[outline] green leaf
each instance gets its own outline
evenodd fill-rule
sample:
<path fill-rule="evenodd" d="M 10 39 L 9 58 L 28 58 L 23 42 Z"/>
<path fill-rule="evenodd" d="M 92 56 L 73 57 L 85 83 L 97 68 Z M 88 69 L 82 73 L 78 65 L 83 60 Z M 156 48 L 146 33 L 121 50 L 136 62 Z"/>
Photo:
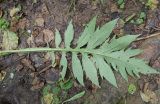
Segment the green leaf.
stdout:
<path fill-rule="evenodd" d="M 62 41 L 61 36 L 58 30 L 56 28 L 55 37 L 55 43 L 57 48 L 58 48 L 61 42 Z"/>
<path fill-rule="evenodd" d="M 90 39 L 95 30 L 96 22 L 96 17 L 97 19 L 96 15 L 85 27 L 85 29 L 79 38 L 78 43 L 77 41 L 78 46 L 77 47 L 79 48 L 87 44 L 87 43 Z"/>
<path fill-rule="evenodd" d="M 62 53 L 62 55 L 61 59 L 60 64 L 63 68 L 62 67 L 62 71 L 61 74 L 63 80 L 65 76 L 67 71 L 67 60 L 65 56 L 65 53 Z"/>
<path fill-rule="evenodd" d="M 123 1 L 125 0 L 118 0 L 117 4 L 118 2 L 118 5 L 120 5 L 125 2 Z"/>
<path fill-rule="evenodd" d="M 109 22 L 104 25 L 99 29 L 96 30 L 96 32 L 94 32 L 93 36 L 91 38 L 88 43 L 88 46 L 86 47 L 91 48 L 95 48 L 100 45 L 109 37 L 115 26 L 118 20 L 119 19 L 115 19 L 115 20 Z"/>
<path fill-rule="evenodd" d="M 52 85 L 46 85 L 43 89 L 42 91 L 43 95 L 47 95 L 49 92 L 50 94 L 51 86 Z"/>
<path fill-rule="evenodd" d="M 8 28 L 9 26 L 9 22 L 6 20 L 2 18 L 0 18 L 0 29 L 2 29 L 3 30 Z"/>
<path fill-rule="evenodd" d="M 66 90 L 70 90 L 68 89 L 72 88 L 73 84 L 73 81 L 72 80 L 68 80 L 65 82 L 61 81 L 60 84 L 61 89 Z"/>
<path fill-rule="evenodd" d="M 61 91 L 60 87 L 55 87 L 52 89 L 52 93 L 56 95 L 58 95 Z"/>
<path fill-rule="evenodd" d="M 103 77 L 107 80 L 113 85 L 116 87 L 117 87 L 117 85 L 115 77 L 113 72 L 109 65 L 104 61 L 103 57 L 99 56 L 96 55 L 95 57 L 96 61 L 96 65 L 99 69 L 99 72 L 102 78 L 103 78 Z"/>
<path fill-rule="evenodd" d="M 16 49 L 18 45 L 18 39 L 17 34 L 16 34 L 13 32 L 7 30 L 5 31 L 4 31 L 2 44 L 2 48 L 5 50 L 7 50 Z"/>
<path fill-rule="evenodd" d="M 73 52 L 72 55 L 72 68 L 74 76 L 78 81 L 80 84 L 84 86 L 83 77 L 83 72 L 81 63 L 77 56 L 77 54 Z"/>
<path fill-rule="evenodd" d="M 130 43 L 134 41 L 138 36 L 139 35 L 128 35 L 121 37 L 117 39 L 112 39 L 111 43 L 109 44 L 103 45 L 103 47 L 102 47 L 104 51 L 105 52 L 109 52 L 116 51 L 124 49 L 129 45 L 130 45 Z"/>
<path fill-rule="evenodd" d="M 0 51 L 0 54 L 23 52 L 51 52 L 55 54 L 58 52 L 63 54 L 62 55 L 60 62 L 60 66 L 63 66 L 62 70 L 61 75 L 64 80 L 64 76 L 65 77 L 67 69 L 67 62 L 66 55 L 67 53 L 69 60 L 72 53 L 72 65 L 73 73 L 74 77 L 78 80 L 81 85 L 84 85 L 83 78 L 83 72 L 84 70 L 85 74 L 87 78 L 92 81 L 92 83 L 100 87 L 99 85 L 98 74 L 97 70 L 98 70 L 101 77 L 104 78 L 109 81 L 112 85 L 117 86 L 115 77 L 113 71 L 112 73 L 112 68 L 119 72 L 125 80 L 128 80 L 128 75 L 135 77 L 140 77 L 140 74 L 159 74 L 159 72 L 158 72 L 146 64 L 143 60 L 133 57 L 137 55 L 142 52 L 141 51 L 137 49 L 132 49 L 127 47 L 131 44 L 129 43 L 133 42 L 137 37 L 137 35 L 128 35 L 118 38 L 115 36 L 112 38 L 109 37 L 116 24 L 117 20 L 117 19 L 105 24 L 101 28 L 99 27 L 95 30 L 96 17 L 94 17 L 91 21 L 86 27 L 84 31 L 80 37 L 77 43 L 77 47 L 73 48 L 69 46 L 71 46 L 71 42 L 73 39 L 73 26 L 71 22 L 70 23 L 66 31 L 65 32 L 65 48 L 60 48 L 58 47 L 60 43 L 61 38 L 57 38 L 55 39 L 59 39 L 55 41 L 56 45 L 58 48 L 30 48 L 14 50 L 10 50 L 8 49 L 14 49 L 9 47 L 7 50 Z M 13 46 L 13 38 L 11 38 L 11 43 L 7 38 L 8 43 L 10 42 Z M 61 34 L 57 33 L 56 32 L 57 36 L 56 37 Z M 80 62 L 80 59 L 82 59 L 82 62 Z M 17 37 L 16 40 L 18 40 Z"/>
<path fill-rule="evenodd" d="M 62 104 L 66 103 L 67 102 L 73 101 L 82 97 L 83 95 L 84 97 L 85 91 L 84 91 L 82 92 L 81 92 L 75 95 L 69 99 L 64 101 Z"/>
<path fill-rule="evenodd" d="M 119 63 L 117 66 L 120 73 L 125 80 L 128 81 L 128 77 L 125 67 L 125 65 L 122 65 L 122 62 L 121 65 Z"/>
<path fill-rule="evenodd" d="M 69 26 L 68 26 L 66 31 L 65 32 L 65 46 L 66 48 L 70 48 L 70 45 L 73 39 L 74 31 L 72 23 L 72 21 L 70 21 Z"/>
<path fill-rule="evenodd" d="M 92 82 L 93 83 L 98 86 L 99 86 L 98 78 L 97 73 L 97 69 L 95 67 L 93 62 L 88 58 L 87 54 L 83 54 L 82 56 L 82 60 L 83 68 L 86 73 L 86 75 Z"/>

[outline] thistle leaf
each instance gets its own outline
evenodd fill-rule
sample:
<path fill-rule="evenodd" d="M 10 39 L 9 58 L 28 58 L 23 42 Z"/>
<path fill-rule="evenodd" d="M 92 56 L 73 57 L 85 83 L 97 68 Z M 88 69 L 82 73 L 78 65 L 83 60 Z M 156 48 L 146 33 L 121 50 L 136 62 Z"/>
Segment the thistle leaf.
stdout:
<path fill-rule="evenodd" d="M 137 37 L 137 35 L 128 35 L 118 38 L 115 36 L 112 38 L 109 37 L 111 33 L 115 26 L 118 19 L 112 21 L 108 23 L 107 23 L 100 28 L 95 29 L 96 20 L 95 16 L 89 23 L 80 37 L 77 43 L 77 47 L 74 48 L 70 47 L 73 39 L 74 32 L 72 22 L 72 20 L 69 24 L 64 36 L 65 48 L 60 48 L 58 47 L 61 42 L 61 38 L 59 33 L 57 29 L 56 32 L 56 38 L 55 42 L 56 44 L 56 48 L 29 48 L 17 50 L 9 50 L 10 48 L 6 49 L 8 50 L 0 51 L 0 54 L 10 53 L 25 52 L 51 52 L 54 54 L 57 52 L 62 53 L 62 56 L 60 62 L 61 67 L 62 65 L 62 71 L 61 73 L 63 80 L 65 76 L 67 69 L 67 63 L 66 54 L 70 54 L 70 56 L 72 52 L 72 64 L 73 74 L 75 78 L 76 78 L 81 85 L 84 85 L 83 74 L 84 76 L 83 71 L 85 72 L 87 78 L 88 76 L 89 80 L 91 80 L 93 84 L 99 86 L 98 74 L 97 69 L 102 79 L 104 78 L 109 81 L 112 85 L 117 86 L 115 77 L 112 69 L 114 69 L 121 74 L 121 75 L 124 79 L 128 81 L 128 75 L 135 77 L 135 76 L 140 77 L 140 73 L 143 74 L 159 74 L 159 72 L 158 72 L 146 64 L 143 60 L 135 58 L 133 57 L 137 55 L 142 52 L 141 51 L 137 49 L 132 49 L 127 47 L 131 44 L 129 43 L 133 42 Z M 80 60 L 77 56 L 79 54 L 82 60 Z"/>
<path fill-rule="evenodd" d="M 86 75 L 92 82 L 93 83 L 98 86 L 99 86 L 98 78 L 97 73 L 97 69 L 95 67 L 93 62 L 89 59 L 87 54 L 85 53 L 83 54 L 82 55 L 82 60 L 83 68 L 86 73 Z"/>
<path fill-rule="evenodd" d="M 70 48 L 70 45 L 73 39 L 74 31 L 72 23 L 72 20 L 71 20 L 68 26 L 66 31 L 65 32 L 65 46 L 66 48 Z"/>
<path fill-rule="evenodd" d="M 62 71 L 61 74 L 63 80 L 65 76 L 67 71 L 67 60 L 65 54 L 66 53 L 62 53 L 62 55 L 61 59 L 60 64 L 63 68 L 62 67 Z"/>
<path fill-rule="evenodd" d="M 55 37 L 55 44 L 57 48 L 58 48 L 61 42 L 62 41 L 61 36 L 58 30 L 56 28 Z"/>
<path fill-rule="evenodd" d="M 73 73 L 75 78 L 77 78 L 78 82 L 82 85 L 84 86 L 83 77 L 83 72 L 81 63 L 77 56 L 77 55 L 74 51 L 72 54 L 72 67 Z"/>

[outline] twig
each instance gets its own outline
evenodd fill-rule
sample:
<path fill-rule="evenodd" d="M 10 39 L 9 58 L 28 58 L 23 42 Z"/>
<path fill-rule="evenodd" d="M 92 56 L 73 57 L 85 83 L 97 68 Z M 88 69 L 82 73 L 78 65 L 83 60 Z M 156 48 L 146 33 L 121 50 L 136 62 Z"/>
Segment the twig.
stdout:
<path fill-rule="evenodd" d="M 38 74 L 40 74 L 44 72 L 49 69 L 52 65 L 50 65 L 46 67 L 45 68 L 38 72 Z"/>
<path fill-rule="evenodd" d="M 160 35 L 160 32 L 156 33 L 155 33 L 145 37 L 139 38 L 138 38 L 134 41 L 139 41 L 144 40 L 150 38 L 155 37 L 159 35 Z"/>

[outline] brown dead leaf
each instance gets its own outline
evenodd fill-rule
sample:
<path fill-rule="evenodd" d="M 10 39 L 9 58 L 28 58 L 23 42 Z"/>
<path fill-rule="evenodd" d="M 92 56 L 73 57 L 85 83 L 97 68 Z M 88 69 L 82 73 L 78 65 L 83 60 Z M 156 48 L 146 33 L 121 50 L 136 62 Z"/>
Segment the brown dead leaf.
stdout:
<path fill-rule="evenodd" d="M 0 19 L 2 17 L 3 13 L 2 8 L 0 8 Z"/>
<path fill-rule="evenodd" d="M 37 26 L 44 27 L 44 22 L 45 22 L 43 18 L 41 17 L 37 18 L 36 17 L 35 24 Z"/>
<path fill-rule="evenodd" d="M 16 18 L 12 18 L 10 25 L 10 30 L 14 32 L 17 32 L 19 28 L 18 24 L 18 20 Z"/>
<path fill-rule="evenodd" d="M 35 38 L 34 36 L 34 41 L 36 44 L 36 46 L 44 46 L 45 45 L 44 36 L 42 32 L 40 32 Z"/>
<path fill-rule="evenodd" d="M 33 71 L 35 71 L 35 69 L 32 65 L 30 60 L 24 58 L 24 59 L 21 60 L 21 63 L 25 66 L 27 67 Z"/>
<path fill-rule="evenodd" d="M 111 6 L 111 12 L 117 12 L 118 10 L 118 8 L 116 4 L 114 3 L 112 3 Z"/>
<path fill-rule="evenodd" d="M 21 29 L 25 29 L 25 27 L 29 27 L 30 24 L 28 19 L 24 18 L 22 19 L 20 19 L 18 23 L 18 27 Z"/>
<path fill-rule="evenodd" d="M 36 90 L 42 88 L 44 86 L 44 82 L 40 81 L 36 76 L 35 78 L 32 82 L 32 85 L 31 90 Z"/>
<path fill-rule="evenodd" d="M 34 37 L 32 35 L 27 39 L 27 43 L 31 48 L 31 46 L 34 47 L 36 46 L 34 42 Z"/>
<path fill-rule="evenodd" d="M 54 35 L 53 31 L 52 31 L 48 29 L 44 29 L 43 32 L 44 36 L 44 40 L 47 44 L 48 43 L 52 40 L 54 39 Z"/>
<path fill-rule="evenodd" d="M 23 69 L 23 65 L 19 64 L 16 66 L 16 70 L 19 71 L 21 71 Z"/>

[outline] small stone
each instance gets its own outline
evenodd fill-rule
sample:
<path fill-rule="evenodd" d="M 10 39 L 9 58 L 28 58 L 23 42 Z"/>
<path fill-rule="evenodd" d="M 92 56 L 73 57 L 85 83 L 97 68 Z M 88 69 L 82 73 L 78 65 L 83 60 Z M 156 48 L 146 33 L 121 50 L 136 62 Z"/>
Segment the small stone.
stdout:
<path fill-rule="evenodd" d="M 14 77 L 14 73 L 10 73 L 10 78 L 13 79 Z"/>
<path fill-rule="evenodd" d="M 31 30 L 27 30 L 28 33 L 31 34 Z"/>

